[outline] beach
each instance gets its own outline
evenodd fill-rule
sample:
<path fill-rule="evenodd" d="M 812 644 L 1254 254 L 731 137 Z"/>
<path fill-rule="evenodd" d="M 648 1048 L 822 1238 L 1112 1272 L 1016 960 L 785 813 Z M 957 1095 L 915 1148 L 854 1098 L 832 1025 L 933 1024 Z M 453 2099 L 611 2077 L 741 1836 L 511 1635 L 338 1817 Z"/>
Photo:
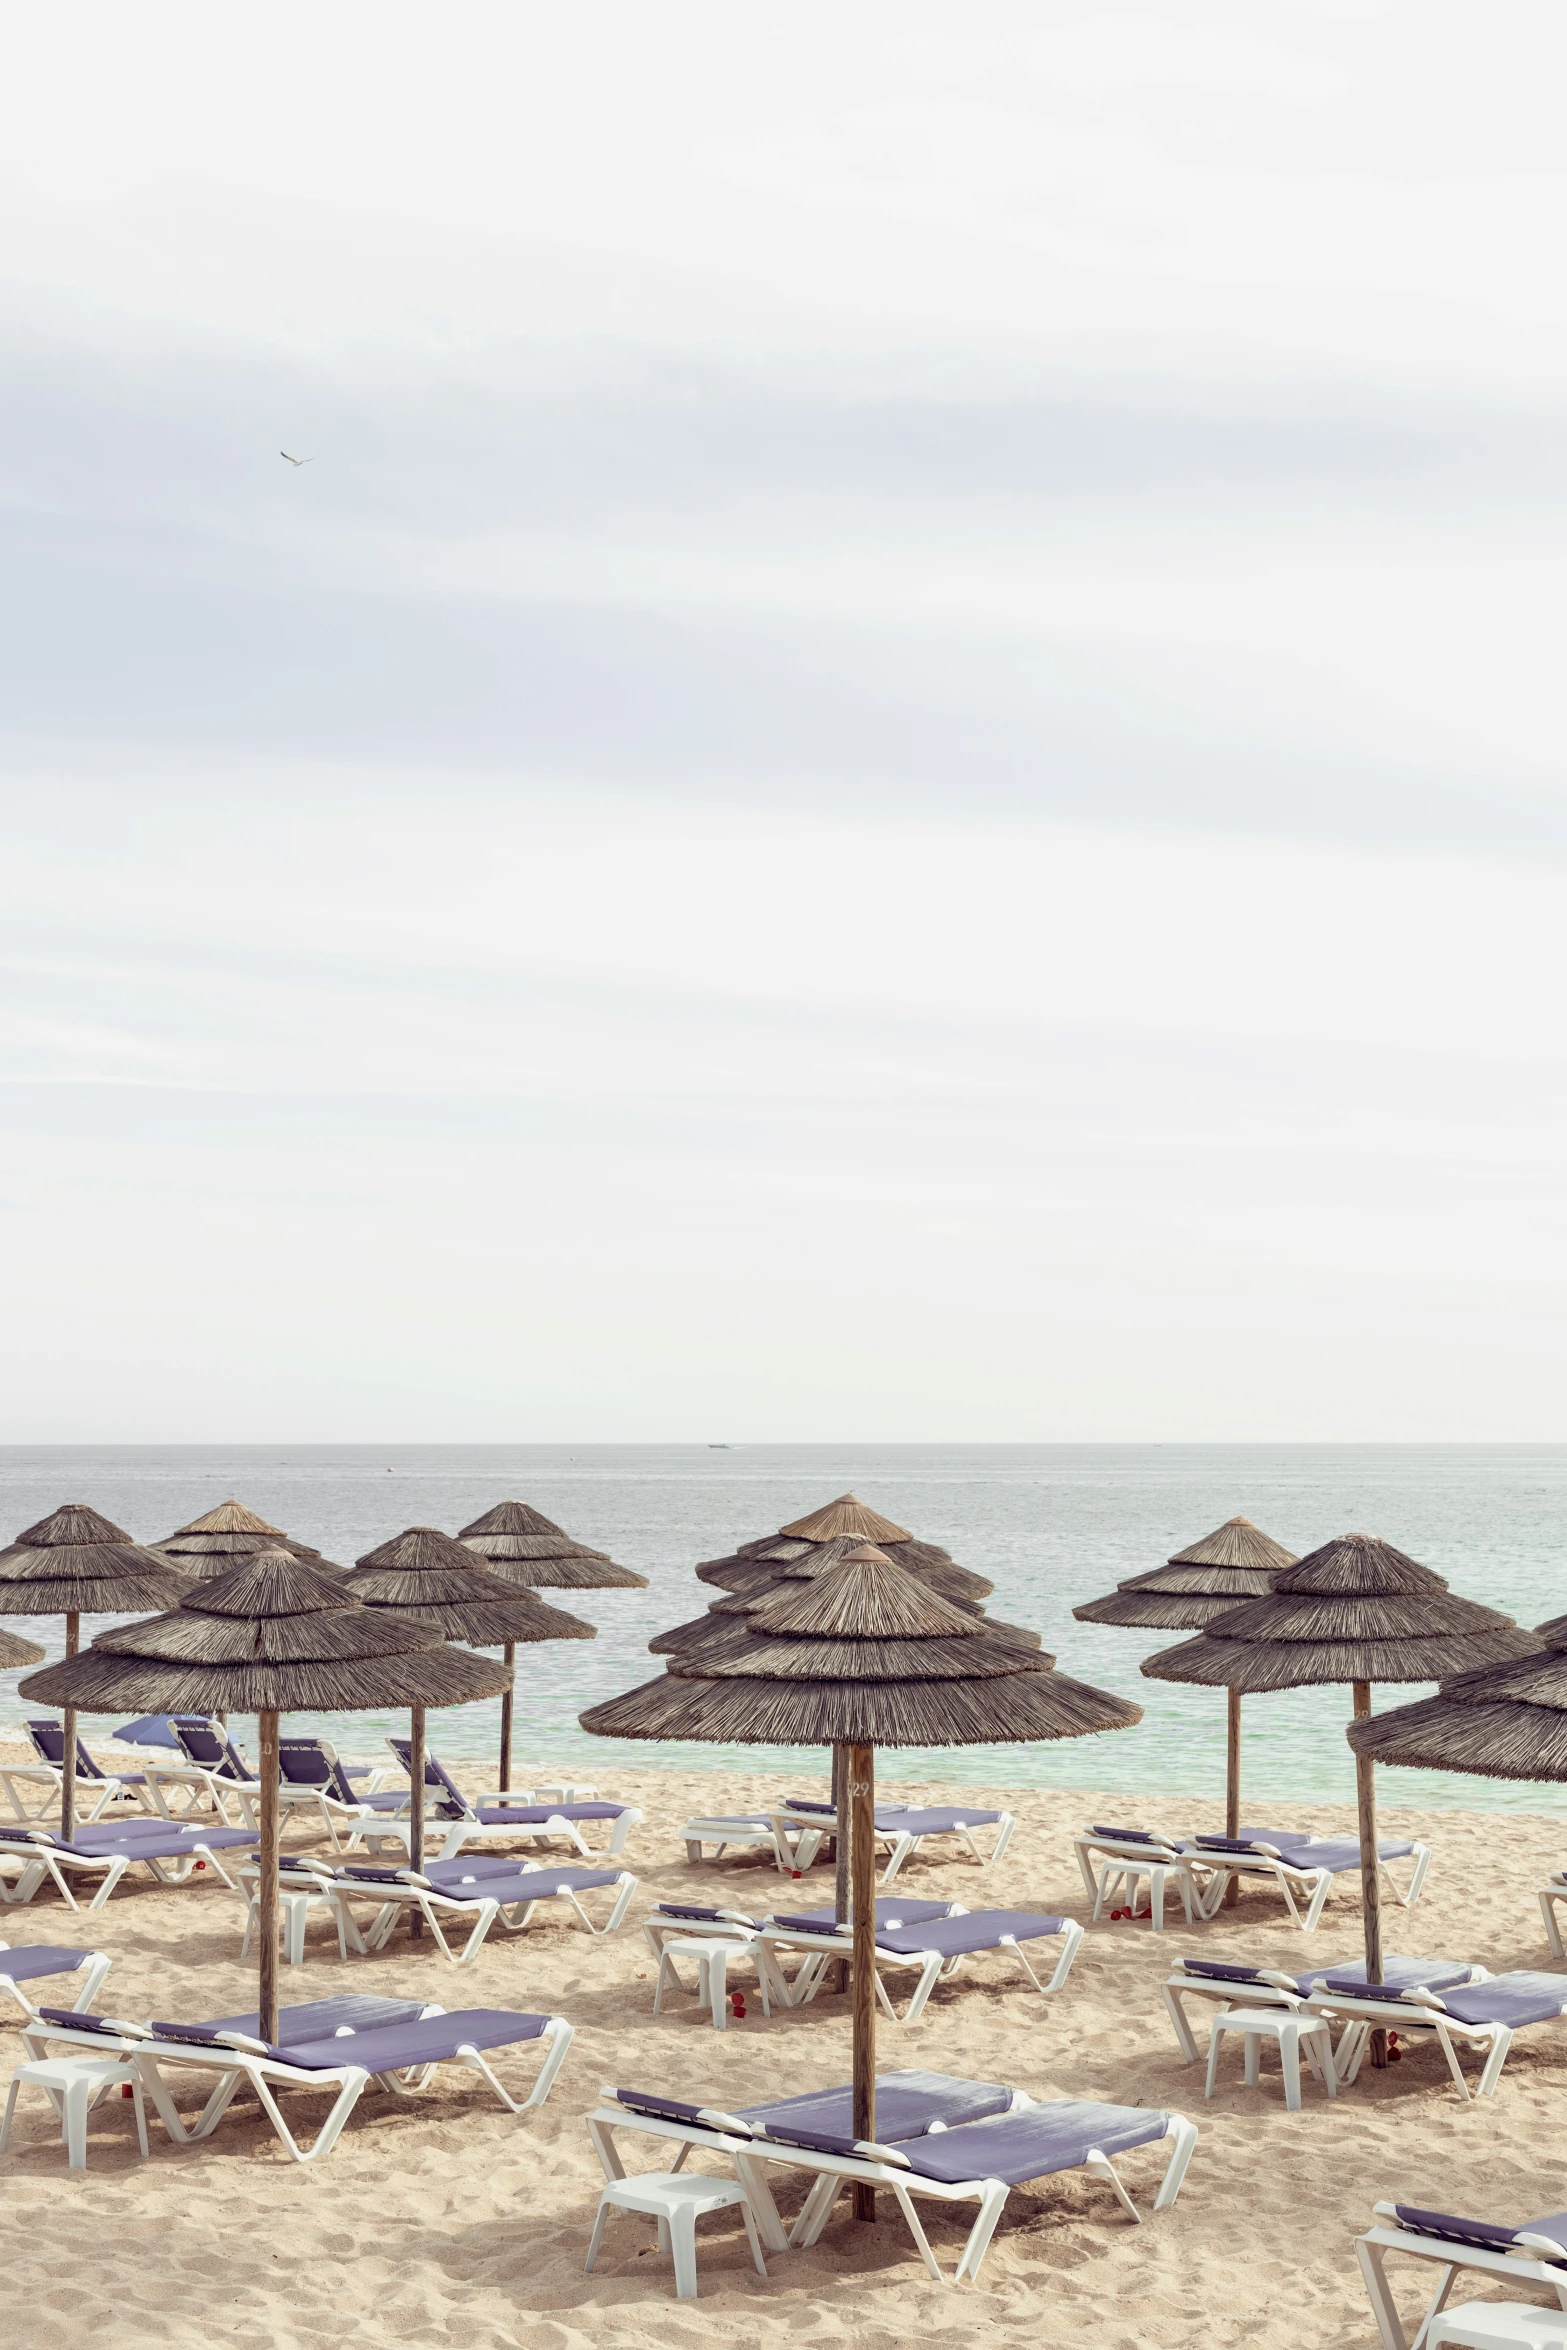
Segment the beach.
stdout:
<path fill-rule="evenodd" d="M 563 2014 L 577 2036 L 547 2105 L 513 2118 L 481 2081 L 450 2067 L 416 2100 L 368 2092 L 320 2166 L 288 2163 L 254 2104 L 236 2105 L 205 2144 L 176 2148 L 149 2111 L 150 2159 L 139 2159 L 128 2104 L 98 2109 L 85 2176 L 69 2174 L 53 2120 L 35 2091 L 20 2104 L 6 2160 L 8 2341 L 17 2350 L 209 2345 L 452 2344 L 556 2350 L 843 2345 L 862 2350 L 984 2342 L 1356 2350 L 1377 2340 L 1352 2248 L 1378 2200 L 1394 2198 L 1518 2223 L 1561 2208 L 1567 2033 L 1547 2027 L 1519 2034 L 1495 2098 L 1461 2105 L 1433 2045 L 1327 2099 L 1308 2075 L 1301 2114 L 1287 2114 L 1272 2050 L 1259 2089 L 1243 2089 L 1238 2049 L 1227 2050 L 1214 2100 L 1204 2104 L 1201 2067 L 1183 2064 L 1158 1989 L 1172 1959 L 1186 1951 L 1291 1967 L 1352 1956 L 1361 1946 L 1358 1878 L 1341 1877 L 1314 1937 L 1293 1930 L 1276 1895 L 1252 1894 L 1209 1925 L 1090 1927 L 1064 1992 L 1045 2002 L 1000 1958 L 972 1961 L 911 2027 L 880 2026 L 880 2069 L 917 2066 L 1056 2095 L 1175 2109 L 1197 2121 L 1200 2140 L 1178 2205 L 1151 2216 L 1164 2150 L 1133 2151 L 1118 2166 L 1146 2219 L 1134 2228 L 1107 2187 L 1081 2171 L 1014 2190 L 976 2286 L 932 2284 L 886 2196 L 874 2228 L 854 2224 L 845 2198 L 815 2249 L 769 2256 L 769 2278 L 756 2276 L 735 2214 L 698 2223 L 699 2299 L 680 2303 L 647 2219 L 612 2217 L 596 2273 L 582 2272 L 601 2176 L 584 2121 L 606 2083 L 737 2105 L 849 2078 L 848 2002 L 839 1996 L 763 2019 L 747 1965 L 731 1976 L 748 2012 L 720 2035 L 688 1992 L 652 2015 L 654 1967 L 639 1926 L 658 1898 L 697 1898 L 754 1913 L 831 1901 L 831 1870 L 819 1865 L 798 1888 L 749 1851 L 691 1867 L 678 1834 L 685 1819 L 715 1806 L 745 1810 L 812 1788 L 768 1773 L 715 1778 L 626 1767 L 600 1783 L 645 1811 L 623 1859 L 640 1884 L 621 1932 L 598 1940 L 541 1912 L 524 1936 L 491 1937 L 472 1966 L 455 1968 L 399 1932 L 388 1952 L 341 1965 L 325 1918 L 312 1922 L 304 1967 L 282 1971 L 284 2003 L 354 1991 Z M 0 1917 L 9 1942 L 59 1941 L 112 1954 L 97 2012 L 134 2018 L 204 2019 L 254 2006 L 254 1959 L 240 1964 L 240 1901 L 220 1887 L 158 1888 L 131 1877 L 98 1913 L 72 1916 L 51 1892 Z M 1561 1859 L 1559 1828 L 1546 1817 L 1400 1809 L 1396 1773 L 1383 1774 L 1383 1830 L 1434 1844 L 1428 1888 L 1413 1914 L 1387 1913 L 1387 1949 L 1513 1968 L 1550 1965 L 1534 1892 Z M 984 1872 L 939 1844 L 914 1855 L 898 1880 L 905 1895 L 1090 1916 L 1070 1839 L 1091 1818 L 1208 1826 L 1201 1804 L 962 1785 L 951 1798 L 1016 1811 L 1020 1824 L 1007 1855 Z M 928 2233 L 950 2275 L 973 2207 L 924 2205 Z M 1353 1833 L 1351 1808 L 1305 1805 L 1290 1820 L 1315 1832 Z M 657 2141 L 621 2137 L 628 2168 L 668 2165 Z M 288 2105 L 300 2137 L 329 2101 L 303 2096 Z M 774 2172 L 785 2219 L 799 2207 L 801 2175 Z M 1403 2288 L 1406 2311 L 1421 2305 L 1423 2269 Z M 21 2036 L 6 2022 L 7 2074 Z M 501 2078 L 532 2080 L 532 2057 Z"/>

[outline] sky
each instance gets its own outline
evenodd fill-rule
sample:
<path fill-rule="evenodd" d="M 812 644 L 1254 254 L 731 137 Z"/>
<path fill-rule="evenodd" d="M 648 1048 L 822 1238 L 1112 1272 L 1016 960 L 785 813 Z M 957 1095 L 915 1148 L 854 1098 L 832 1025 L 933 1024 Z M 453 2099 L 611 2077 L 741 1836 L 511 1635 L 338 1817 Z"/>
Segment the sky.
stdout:
<path fill-rule="evenodd" d="M 1557 5 L 1181 0 L 1158 6 L 535 4 L 28 7 L 0 0 L 0 595 L 0 1422 L 11 1441 L 1548 1440 L 1563 1435 L 1567 838 L 1561 635 L 1567 571 L 1567 182 L 1559 126 L 1567 26 Z"/>

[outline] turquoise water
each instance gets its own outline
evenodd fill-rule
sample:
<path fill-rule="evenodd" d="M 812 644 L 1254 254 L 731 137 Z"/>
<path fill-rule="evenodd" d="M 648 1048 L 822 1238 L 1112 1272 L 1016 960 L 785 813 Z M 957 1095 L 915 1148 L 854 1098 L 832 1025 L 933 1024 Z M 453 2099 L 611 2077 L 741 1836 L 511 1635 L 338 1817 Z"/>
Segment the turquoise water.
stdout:
<path fill-rule="evenodd" d="M 807 1778 L 824 1760 L 806 1752 L 592 1740 L 576 1727 L 580 1710 L 663 1669 L 645 1648 L 654 1633 L 699 1614 L 714 1594 L 691 1570 L 848 1489 L 996 1582 L 990 1611 L 1039 1630 L 1066 1670 L 1144 1705 L 1138 1729 L 1055 1745 L 904 1753 L 887 1778 L 1212 1797 L 1224 1782 L 1223 1695 L 1144 1680 L 1138 1661 L 1181 1636 L 1075 1624 L 1071 1607 L 1146 1569 L 1239 1511 L 1300 1554 L 1345 1530 L 1379 1533 L 1445 1576 L 1456 1590 L 1533 1624 L 1566 1611 L 1567 1447 L 1227 1446 L 286 1446 L 0 1448 L 0 1532 L 6 1539 L 66 1500 L 89 1501 L 141 1540 L 154 1540 L 231 1494 L 343 1565 L 410 1523 L 454 1529 L 502 1497 L 526 1498 L 581 1538 L 652 1577 L 649 1590 L 561 1594 L 563 1603 L 598 1626 L 597 1640 L 540 1646 L 518 1656 L 518 1761 L 613 1783 L 617 1767 L 701 1768 L 719 1776 L 777 1766 Z M 1353 1799 L 1352 1765 L 1343 1736 L 1349 1692 L 1332 1689 L 1249 1700 L 1245 1709 L 1247 1802 Z M 1383 1802 L 1567 1813 L 1567 1790 L 1391 1770 L 1383 1775 Z M 431 1746 L 464 1759 L 495 1752 L 499 1709 L 492 1703 L 431 1717 Z M 370 1750 L 401 1718 L 362 1714 L 317 1723 L 346 1751 Z M 0 1675 L 0 1723 L 22 1715 L 14 1673 Z M 8 1619 L 58 1655 L 61 1625 Z M 1378 1710 L 1427 1690 L 1377 1691 Z"/>

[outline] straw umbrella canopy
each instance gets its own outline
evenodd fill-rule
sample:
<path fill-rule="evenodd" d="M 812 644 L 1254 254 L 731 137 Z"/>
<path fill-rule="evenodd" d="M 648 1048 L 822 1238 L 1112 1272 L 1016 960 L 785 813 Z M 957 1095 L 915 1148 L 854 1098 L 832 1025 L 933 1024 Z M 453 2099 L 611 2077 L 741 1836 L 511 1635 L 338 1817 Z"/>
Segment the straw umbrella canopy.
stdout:
<path fill-rule="evenodd" d="M 871 1508 L 850 1492 L 772 1533 L 741 1544 L 733 1554 L 697 1565 L 697 1579 L 743 1597 L 770 1588 L 784 1569 L 835 1564 L 852 1546 L 873 1542 L 895 1561 L 955 1604 L 975 1606 L 994 1591 L 992 1582 L 955 1562 L 944 1548 L 918 1539 L 909 1531 Z"/>
<path fill-rule="evenodd" d="M 462 1528 L 457 1537 L 498 1577 L 522 1586 L 581 1589 L 648 1588 L 648 1578 L 613 1561 L 607 1554 L 579 1543 L 532 1506 L 519 1501 L 503 1501 Z M 502 1699 L 499 1787 L 504 1792 L 510 1787 L 514 1692 L 509 1687 Z"/>
<path fill-rule="evenodd" d="M 1444 1770 L 1515 1781 L 1567 1781 L 1567 1615 L 1536 1626 L 1533 1638 L 1539 1645 L 1512 1660 L 1459 1673 L 1444 1682 L 1437 1696 L 1407 1704 L 1351 1726 L 1348 1735 L 1353 1750 L 1373 1763 Z"/>
<path fill-rule="evenodd" d="M 1530 1639 L 1505 1614 L 1452 1595 L 1444 1579 L 1379 1538 L 1352 1533 L 1326 1544 L 1278 1574 L 1269 1593 L 1218 1617 L 1196 1638 L 1145 1660 L 1141 1670 L 1149 1677 L 1262 1692 L 1306 1685 L 1351 1684 L 1355 1718 L 1369 1717 L 1371 1684 L 1431 1681 L 1517 1656 L 1529 1649 Z M 1357 1753 L 1356 1763 L 1367 1980 L 1383 1980 L 1374 1779 L 1371 1757 Z"/>
<path fill-rule="evenodd" d="M 379 1611 L 430 1625 L 444 1637 L 475 1647 L 502 1646 L 504 1654 L 502 1789 L 509 1787 L 510 1698 L 516 1645 L 557 1639 L 593 1639 L 597 1628 L 538 1599 L 533 1592 L 489 1573 L 462 1542 L 429 1527 L 412 1527 L 362 1556 L 344 1582 L 356 1598 Z M 410 1775 L 414 1798 L 411 1817 L 411 1866 L 421 1868 L 423 1838 L 424 1722 L 422 1706 L 412 1707 Z"/>
<path fill-rule="evenodd" d="M 343 1574 L 275 1549 L 257 1554 L 213 1578 L 187 1584 L 173 1611 L 101 1632 L 88 1648 L 33 1675 L 21 1687 L 22 1696 L 91 1712 L 220 1712 L 258 1715 L 261 1797 L 259 1952 L 261 2037 L 277 2041 L 279 1715 L 293 1710 L 321 1713 L 460 1704 L 499 1693 L 504 1669 L 487 1659 L 445 1646 L 435 1625 L 369 1607 L 347 1590 Z"/>
<path fill-rule="evenodd" d="M 875 2136 L 874 1848 L 875 1750 L 878 1746 L 953 1746 L 992 1741 L 1030 1743 L 1129 1727 L 1142 1718 L 1140 1707 L 1058 1673 L 1038 1654 L 997 1639 L 983 1620 L 943 1599 L 872 1543 L 861 1543 L 823 1574 L 735 1621 L 724 1647 L 673 1658 L 662 1676 L 582 1714 L 582 1728 L 599 1736 L 834 1747 L 848 1801 L 853 1892 L 854 2133 L 863 2139 Z M 871 2216 L 872 2198 L 856 2196 L 861 2216 Z"/>
<path fill-rule="evenodd" d="M 1132 1628 L 1199 1630 L 1247 1598 L 1265 1595 L 1279 1571 L 1298 1562 L 1295 1556 L 1243 1516 L 1236 1516 L 1156 1569 L 1124 1581 L 1108 1596 L 1073 1608 L 1076 1620 Z M 1227 1751 L 1226 1834 L 1237 1835 L 1240 1818 L 1240 1688 L 1227 1690 Z M 1232 1879 L 1227 1898 L 1232 1903 L 1238 1896 L 1238 1882 Z"/>
<path fill-rule="evenodd" d="M 202 1576 L 222 1573 L 241 1559 L 271 1548 L 281 1548 L 301 1557 L 319 1560 L 319 1551 L 292 1538 L 240 1502 L 231 1497 L 151 1546 L 187 1574 Z"/>
<path fill-rule="evenodd" d="M 78 1653 L 80 1617 L 85 1614 L 125 1614 L 140 1608 L 174 1605 L 189 1587 L 189 1580 L 159 1554 L 135 1543 L 125 1531 L 86 1504 L 66 1504 L 18 1535 L 0 1555 L 0 1615 L 64 1615 L 67 1658 Z M 77 1724 L 74 1707 L 65 1705 L 63 1722 L 61 1830 L 69 1841 L 75 1830 Z"/>
<path fill-rule="evenodd" d="M 0 1629 L 0 1669 L 14 1669 L 43 1661 L 46 1653 L 45 1649 L 21 1636 Z"/>
<path fill-rule="evenodd" d="M 648 1587 L 648 1578 L 613 1561 L 606 1553 L 580 1543 L 529 1504 L 505 1500 L 460 1530 L 457 1539 L 465 1543 L 495 1574 L 524 1585 L 582 1589 Z"/>

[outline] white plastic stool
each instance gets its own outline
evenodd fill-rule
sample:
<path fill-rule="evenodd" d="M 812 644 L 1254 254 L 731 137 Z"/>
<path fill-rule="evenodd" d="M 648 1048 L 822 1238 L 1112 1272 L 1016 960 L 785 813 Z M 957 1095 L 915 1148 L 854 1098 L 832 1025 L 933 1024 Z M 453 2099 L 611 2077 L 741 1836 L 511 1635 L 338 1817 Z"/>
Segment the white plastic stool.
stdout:
<path fill-rule="evenodd" d="M 659 2249 L 673 2254 L 677 2297 L 692 2298 L 697 2294 L 695 2223 L 697 2217 L 722 2209 L 740 2208 L 756 2269 L 765 2278 L 767 2273 L 749 2200 L 739 2181 L 668 2172 L 646 2173 L 606 2184 L 601 2195 L 584 2271 L 593 2272 L 611 2209 L 649 2214 L 657 2218 Z"/>
<path fill-rule="evenodd" d="M 1303 2047 L 1308 2060 L 1321 2075 L 1329 2097 L 1337 2096 L 1331 2028 L 1326 2018 L 1286 2009 L 1237 2008 L 1215 2014 L 1211 2026 L 1205 2097 L 1213 2096 L 1222 2033 L 1236 2030 L 1244 2035 L 1244 2085 L 1257 2086 L 1260 2072 L 1260 2046 L 1264 2035 L 1278 2042 L 1288 2111 L 1300 2111 L 1302 2105 L 1300 2059 Z"/>
<path fill-rule="evenodd" d="M 4 2152 L 19 2091 L 25 2083 L 45 2089 L 61 2118 L 70 2170 L 86 2170 L 86 2128 L 88 2114 L 106 2092 L 128 2085 L 132 2092 L 135 2120 L 141 2155 L 149 2153 L 142 2088 L 134 2069 L 113 2058 L 62 2058 L 24 2063 L 13 2072 L 0 2130 L 0 2153 Z"/>
<path fill-rule="evenodd" d="M 1567 2350 L 1567 2311 L 1536 2304 L 1476 2302 L 1445 2310 L 1432 2319 L 1423 2340 L 1433 2350 L 1449 2345 L 1454 2350 Z"/>
<path fill-rule="evenodd" d="M 721 2030 L 728 2028 L 727 1967 L 730 1957 L 747 1954 L 752 1946 L 744 1939 L 708 1936 L 665 1940 L 662 1946 L 654 1999 L 654 2014 L 661 2013 L 666 1976 L 680 1986 L 676 1960 L 683 1957 L 696 1963 L 698 1971 L 697 1998 L 711 2009 L 714 2027 Z"/>
<path fill-rule="evenodd" d="M 343 1925 L 344 1912 L 334 1890 L 283 1886 L 279 1888 L 278 1898 L 283 1924 L 283 1954 L 286 1965 L 298 1965 L 304 1963 L 306 1926 L 312 1908 L 320 1906 L 332 1912 L 337 1925 L 341 1956 L 346 1960 Z M 259 1891 L 251 1891 L 240 1957 L 242 1962 L 248 1955 L 259 1912 Z"/>

